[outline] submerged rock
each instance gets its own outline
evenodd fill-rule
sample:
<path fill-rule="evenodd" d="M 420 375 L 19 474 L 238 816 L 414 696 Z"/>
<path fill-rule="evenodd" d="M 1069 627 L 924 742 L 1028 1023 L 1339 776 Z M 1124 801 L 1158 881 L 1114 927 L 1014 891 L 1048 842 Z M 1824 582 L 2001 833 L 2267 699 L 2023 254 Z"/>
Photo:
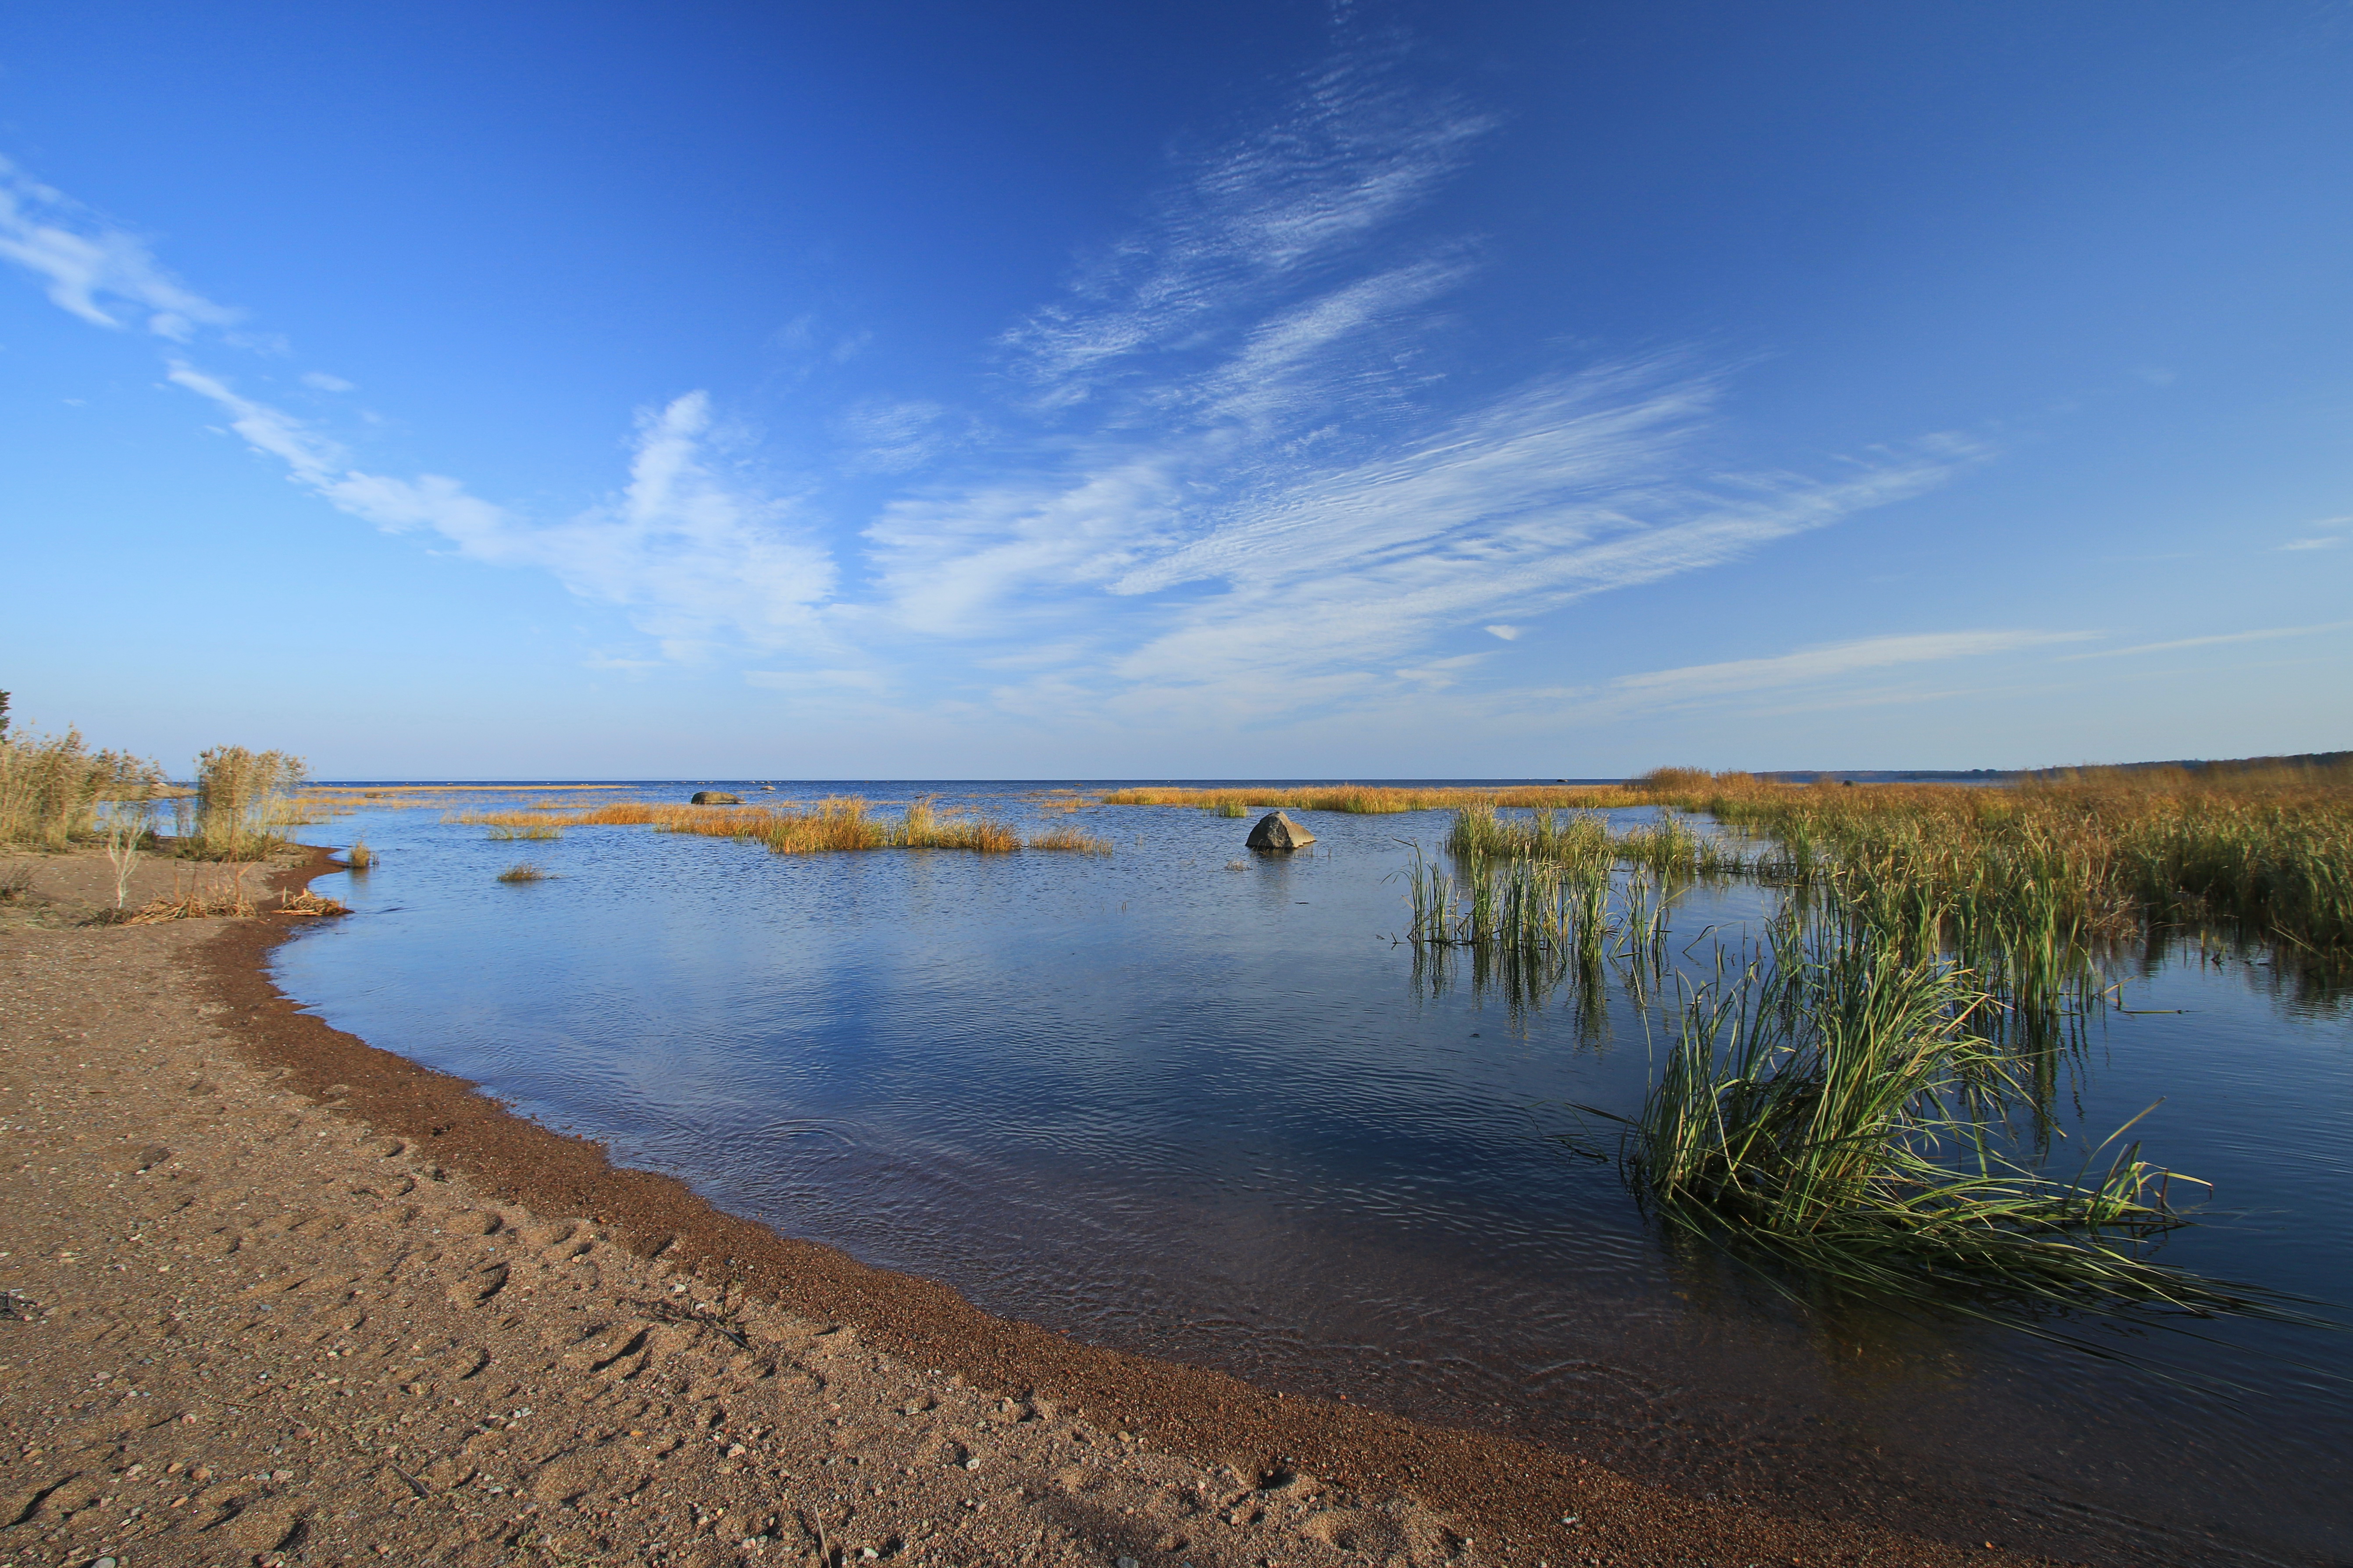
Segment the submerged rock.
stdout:
<path fill-rule="evenodd" d="M 743 800 L 737 795 L 727 792 L 705 790 L 697 792 L 691 796 L 691 805 L 741 805 Z"/>
<path fill-rule="evenodd" d="M 1315 841 L 1314 836 L 1291 821 L 1283 812 L 1277 810 L 1262 817 L 1252 828 L 1248 837 L 1246 847 L 1254 850 L 1291 850 L 1302 847 Z"/>

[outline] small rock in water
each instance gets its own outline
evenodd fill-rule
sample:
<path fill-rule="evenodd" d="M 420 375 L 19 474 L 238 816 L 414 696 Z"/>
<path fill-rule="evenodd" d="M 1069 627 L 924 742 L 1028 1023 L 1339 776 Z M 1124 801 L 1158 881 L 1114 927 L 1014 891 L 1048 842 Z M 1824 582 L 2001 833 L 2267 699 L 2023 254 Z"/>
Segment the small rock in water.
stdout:
<path fill-rule="evenodd" d="M 1262 817 L 1252 828 L 1246 842 L 1246 847 L 1255 850 L 1293 850 L 1315 842 L 1314 836 L 1292 822 L 1283 812 L 1277 810 Z"/>
<path fill-rule="evenodd" d="M 691 797 L 691 805 L 742 805 L 741 796 L 723 791 L 706 790 L 697 792 Z"/>

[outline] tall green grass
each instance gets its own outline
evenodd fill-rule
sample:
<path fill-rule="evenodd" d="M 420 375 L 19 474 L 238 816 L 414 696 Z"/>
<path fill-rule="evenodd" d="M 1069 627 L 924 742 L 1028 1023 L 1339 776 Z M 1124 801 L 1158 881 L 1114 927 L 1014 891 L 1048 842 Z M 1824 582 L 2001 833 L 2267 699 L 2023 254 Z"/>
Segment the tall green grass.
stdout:
<path fill-rule="evenodd" d="M 2181 931 L 2208 930 L 2273 947 L 2288 962 L 2316 973 L 2353 966 L 2353 765 L 2086 771 L 1999 789 L 1930 785 L 1792 786 L 1737 774 L 1653 774 L 1648 784 L 1661 798 L 1773 841 L 1757 869 L 1777 880 L 1812 881 L 1834 870 L 1894 926 L 1918 929 L 1933 911 L 1946 943 L 1974 968 L 2003 968 L 2052 985 L 2077 957 Z"/>
<path fill-rule="evenodd" d="M 2033 1095 L 2014 1058 L 1982 1026 L 2000 1003 L 1949 959 L 1907 953 L 1878 929 L 1842 911 L 1807 919 L 1793 910 L 1776 922 L 1765 950 L 1688 992 L 1679 1011 L 1677 1037 L 1639 1114 L 1621 1123 L 1621 1157 L 1631 1184 L 1670 1224 L 1798 1266 L 1817 1279 L 1884 1297 L 1933 1299 L 1988 1310 L 2053 1304 L 2104 1310 L 2132 1307 L 2312 1320 L 2295 1301 L 2169 1267 L 2150 1255 L 2151 1240 L 2187 1221 L 2168 1198 L 2174 1185 L 2203 1186 L 2147 1162 L 2123 1130 L 2083 1156 L 2072 1175 L 2048 1175 L 2024 1150 L 2011 1118 Z"/>

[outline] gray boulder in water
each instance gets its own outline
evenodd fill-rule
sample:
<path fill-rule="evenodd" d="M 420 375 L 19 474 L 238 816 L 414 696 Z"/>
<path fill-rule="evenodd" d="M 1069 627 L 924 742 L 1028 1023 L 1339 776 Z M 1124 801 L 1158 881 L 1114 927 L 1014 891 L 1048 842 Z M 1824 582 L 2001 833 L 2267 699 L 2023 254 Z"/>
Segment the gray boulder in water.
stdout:
<path fill-rule="evenodd" d="M 1254 850 L 1292 850 L 1315 842 L 1314 836 L 1291 821 L 1283 812 L 1278 810 L 1264 816 L 1256 823 L 1249 835 L 1246 847 Z"/>
<path fill-rule="evenodd" d="M 691 796 L 691 805 L 742 805 L 742 798 L 726 791 L 698 791 Z"/>

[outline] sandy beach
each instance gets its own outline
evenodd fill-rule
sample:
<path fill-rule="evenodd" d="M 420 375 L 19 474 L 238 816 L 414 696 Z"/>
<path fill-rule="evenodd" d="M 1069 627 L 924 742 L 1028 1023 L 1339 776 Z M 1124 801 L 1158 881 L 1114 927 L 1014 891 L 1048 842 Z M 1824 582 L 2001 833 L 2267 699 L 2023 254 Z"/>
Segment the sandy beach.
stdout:
<path fill-rule="evenodd" d="M 1669 1494 L 1557 1451 L 1260 1390 L 1216 1373 L 1104 1351 L 978 1311 L 954 1292 L 716 1212 L 673 1180 L 610 1167 L 598 1148 L 516 1118 L 472 1090 L 301 1015 L 266 978 L 266 952 L 301 916 L 100 927 L 80 923 L 111 896 L 111 870 L 95 855 L 31 857 L 33 889 L 0 917 L 0 1565 L 336 1563 L 1065 1563 L 1113 1568 L 1883 1563 L 2022 1562 L 1993 1542 L 1944 1542 Z M 317 853 L 254 879 L 296 890 L 330 864 Z M 172 862 L 148 862 L 132 901 L 171 888 Z"/>

